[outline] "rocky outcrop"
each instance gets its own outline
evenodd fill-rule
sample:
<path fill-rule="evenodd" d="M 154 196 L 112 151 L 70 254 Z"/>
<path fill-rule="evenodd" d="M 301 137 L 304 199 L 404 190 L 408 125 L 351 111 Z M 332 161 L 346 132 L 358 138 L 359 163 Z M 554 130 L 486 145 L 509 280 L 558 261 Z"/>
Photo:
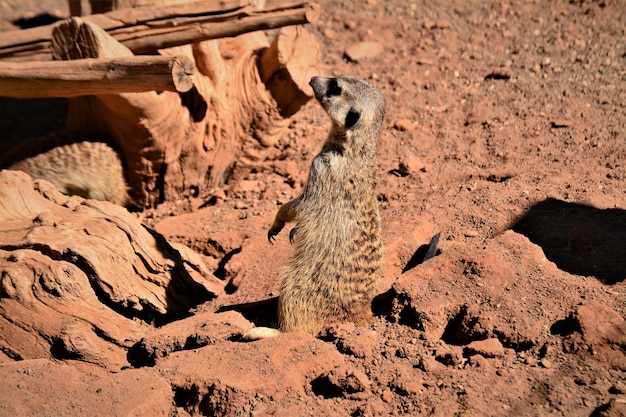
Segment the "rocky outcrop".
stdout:
<path fill-rule="evenodd" d="M 12 359 L 53 358 L 81 359 L 114 370 L 126 365 L 126 350 L 141 338 L 155 324 L 184 316 L 190 308 L 214 298 L 223 292 L 221 282 L 206 269 L 200 257 L 182 245 L 172 246 L 159 234 L 145 227 L 128 211 L 111 203 L 66 196 L 56 191 L 49 182 L 33 181 L 25 173 L 4 170 L 0 175 L 0 349 Z"/>

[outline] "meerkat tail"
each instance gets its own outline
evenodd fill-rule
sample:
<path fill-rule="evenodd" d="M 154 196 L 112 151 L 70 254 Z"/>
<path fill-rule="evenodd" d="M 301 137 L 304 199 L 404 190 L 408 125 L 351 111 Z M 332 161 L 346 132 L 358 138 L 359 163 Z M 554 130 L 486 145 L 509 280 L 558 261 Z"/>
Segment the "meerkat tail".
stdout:
<path fill-rule="evenodd" d="M 274 328 L 264 327 L 255 327 L 242 336 L 241 341 L 247 342 L 258 341 L 256 340 L 271 338 L 277 336 L 282 333 L 280 330 Z"/>

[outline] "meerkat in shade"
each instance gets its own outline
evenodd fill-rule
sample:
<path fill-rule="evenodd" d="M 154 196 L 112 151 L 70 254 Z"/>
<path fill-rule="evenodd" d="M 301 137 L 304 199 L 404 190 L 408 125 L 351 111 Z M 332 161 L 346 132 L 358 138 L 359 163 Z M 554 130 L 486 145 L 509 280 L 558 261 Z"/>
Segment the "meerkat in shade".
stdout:
<path fill-rule="evenodd" d="M 288 235 L 294 246 L 293 254 L 281 271 L 281 284 L 278 309 L 280 330 L 258 327 L 244 336 L 245 341 L 274 336 L 280 332 L 304 332 L 315 334 L 331 323 L 349 321 L 366 325 L 372 318 L 371 305 L 381 276 L 384 257 L 377 194 L 377 146 L 386 109 L 385 99 L 377 89 L 366 81 L 347 76 L 334 78 L 313 77 L 310 82 L 316 98 L 333 122 L 329 135 L 320 153 L 313 159 L 308 180 L 301 195 L 280 208 L 268 233 L 270 244 L 289 221 L 297 223 Z"/>
<path fill-rule="evenodd" d="M 129 199 L 128 188 L 125 179 L 122 161 L 118 153 L 106 143 L 90 141 L 75 133 L 62 131 L 25 141 L 10 151 L 0 162 L 0 166 L 8 169 L 24 171 L 36 179 L 44 179 L 50 182 L 61 192 L 68 195 L 78 195 L 85 198 L 104 200 L 123 206 L 127 204 Z"/>

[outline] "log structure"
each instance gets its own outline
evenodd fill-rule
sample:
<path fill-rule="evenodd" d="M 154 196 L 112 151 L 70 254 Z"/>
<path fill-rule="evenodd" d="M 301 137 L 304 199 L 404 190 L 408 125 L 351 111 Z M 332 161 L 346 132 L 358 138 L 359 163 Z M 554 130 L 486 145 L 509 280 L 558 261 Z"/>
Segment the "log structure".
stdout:
<path fill-rule="evenodd" d="M 205 40 L 234 36 L 253 31 L 299 24 L 316 22 L 319 16 L 319 8 L 316 4 L 270 0 L 259 2 L 251 0 L 206 0 L 202 1 L 158 6 L 118 9 L 107 13 L 84 16 L 85 21 L 100 27 L 134 53 L 151 53 L 159 49 L 183 45 Z M 0 39 L 0 60 L 30 61 L 52 59 L 51 50 L 51 38 L 54 24 L 34 28 L 4 33 Z M 265 5 L 257 8 L 257 3 Z"/>
<path fill-rule="evenodd" d="M 170 91 L 133 93 L 121 92 L 72 98 L 69 103 L 67 128 L 89 136 L 110 138 L 122 155 L 133 202 L 139 208 L 152 207 L 164 201 L 175 201 L 184 196 L 207 194 L 226 183 L 239 170 L 261 162 L 284 131 L 288 123 L 288 117 L 296 112 L 313 94 L 308 84 L 309 78 L 321 72 L 319 47 L 312 34 L 301 27 L 283 27 L 271 45 L 261 31 L 230 38 L 206 41 L 159 51 L 161 58 L 187 56 L 194 61 L 198 71 L 190 77 L 195 87 L 184 93 Z M 52 52 L 55 59 L 65 61 L 90 59 L 111 60 L 127 60 L 134 56 L 132 52 L 102 29 L 79 18 L 71 18 L 56 26 L 53 32 Z"/>
<path fill-rule="evenodd" d="M 44 62 L 40 61 L 16 63 L 12 62 L 0 62 L 0 96 L 18 98 L 35 98 L 68 97 L 103 94 L 135 92 L 162 91 L 188 92 L 194 86 L 190 76 L 196 70 L 192 59 L 184 55 L 167 57 L 159 56 L 140 56 L 106 59 L 85 59 L 70 61 L 62 61 Z"/>

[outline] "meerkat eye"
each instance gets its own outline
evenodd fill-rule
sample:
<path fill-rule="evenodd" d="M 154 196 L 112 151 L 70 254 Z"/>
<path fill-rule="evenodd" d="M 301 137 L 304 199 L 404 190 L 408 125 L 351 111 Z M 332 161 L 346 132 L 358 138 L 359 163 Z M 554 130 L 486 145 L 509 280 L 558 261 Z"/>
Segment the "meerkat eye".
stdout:
<path fill-rule="evenodd" d="M 352 127 L 359 121 L 360 117 L 360 113 L 354 109 L 352 107 L 348 112 L 346 116 L 345 123 L 346 128 L 350 128 Z"/>
<path fill-rule="evenodd" d="M 327 91 L 326 95 L 330 97 L 333 96 L 337 96 L 341 95 L 342 91 L 341 87 L 338 84 L 337 79 L 332 78 L 329 82 Z"/>

